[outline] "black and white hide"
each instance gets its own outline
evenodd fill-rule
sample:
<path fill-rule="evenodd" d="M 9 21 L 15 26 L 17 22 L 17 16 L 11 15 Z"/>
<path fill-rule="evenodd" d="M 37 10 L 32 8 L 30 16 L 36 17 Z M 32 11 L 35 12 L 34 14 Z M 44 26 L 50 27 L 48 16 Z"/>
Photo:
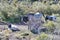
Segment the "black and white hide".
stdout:
<path fill-rule="evenodd" d="M 48 16 L 48 14 L 45 18 L 46 22 L 48 20 L 52 21 L 56 21 L 56 16 Z"/>
<path fill-rule="evenodd" d="M 23 22 L 26 23 L 28 22 L 28 17 L 24 16 L 23 18 Z"/>
<path fill-rule="evenodd" d="M 16 25 L 10 24 L 9 26 L 8 24 L 8 29 L 12 30 L 12 32 L 20 31 L 17 27 Z"/>
<path fill-rule="evenodd" d="M 28 20 L 29 22 L 29 16 L 30 18 L 32 14 L 32 16 L 35 14 L 30 13 L 26 15 L 25 15 L 21 18 L 22 24 L 27 24 Z"/>

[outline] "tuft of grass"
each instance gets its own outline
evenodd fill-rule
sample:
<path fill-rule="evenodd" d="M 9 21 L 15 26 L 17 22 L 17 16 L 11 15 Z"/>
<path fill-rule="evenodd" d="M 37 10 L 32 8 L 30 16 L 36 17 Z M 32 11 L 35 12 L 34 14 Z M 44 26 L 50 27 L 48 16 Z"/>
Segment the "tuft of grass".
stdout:
<path fill-rule="evenodd" d="M 48 35 L 44 33 L 41 33 L 37 38 L 37 40 L 47 40 L 48 39 Z"/>

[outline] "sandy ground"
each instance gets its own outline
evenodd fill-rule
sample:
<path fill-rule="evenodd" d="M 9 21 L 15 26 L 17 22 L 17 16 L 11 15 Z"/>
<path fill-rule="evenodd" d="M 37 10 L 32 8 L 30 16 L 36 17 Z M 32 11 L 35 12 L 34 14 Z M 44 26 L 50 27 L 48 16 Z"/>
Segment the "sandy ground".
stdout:
<path fill-rule="evenodd" d="M 13 32 L 10 30 L 8 30 L 8 26 L 6 25 L 0 25 L 0 40 L 36 40 L 36 38 L 38 35 L 33 34 L 28 30 L 28 26 L 26 25 L 17 25 L 18 29 L 19 29 L 21 30 L 17 32 Z M 49 37 L 50 37 L 54 36 L 54 40 L 60 40 L 60 36 L 55 35 L 51 35 L 50 33 Z M 23 33 L 29 33 L 29 35 L 27 36 L 22 36 Z"/>
<path fill-rule="evenodd" d="M 29 40 L 29 37 L 25 38 L 24 39 L 21 35 L 22 32 L 23 34 L 26 30 L 27 33 L 28 27 L 27 25 L 23 26 L 25 25 L 17 25 L 18 29 L 20 29 L 20 31 L 18 32 L 11 32 L 11 30 L 8 30 L 8 26 L 6 25 L 0 25 L 0 40 Z M 20 38 L 20 36 L 21 36 L 21 37 Z"/>

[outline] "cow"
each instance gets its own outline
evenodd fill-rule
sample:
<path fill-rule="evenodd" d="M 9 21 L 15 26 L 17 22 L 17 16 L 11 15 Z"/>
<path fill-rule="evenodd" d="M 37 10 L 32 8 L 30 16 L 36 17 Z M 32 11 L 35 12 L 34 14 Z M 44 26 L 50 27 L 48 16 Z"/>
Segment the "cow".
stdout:
<path fill-rule="evenodd" d="M 56 21 L 56 16 L 48 16 L 48 14 L 45 18 L 45 21 L 49 20 L 52 21 Z"/>
<path fill-rule="evenodd" d="M 12 32 L 20 31 L 17 27 L 16 25 L 10 24 L 8 25 L 8 29 L 12 30 Z"/>

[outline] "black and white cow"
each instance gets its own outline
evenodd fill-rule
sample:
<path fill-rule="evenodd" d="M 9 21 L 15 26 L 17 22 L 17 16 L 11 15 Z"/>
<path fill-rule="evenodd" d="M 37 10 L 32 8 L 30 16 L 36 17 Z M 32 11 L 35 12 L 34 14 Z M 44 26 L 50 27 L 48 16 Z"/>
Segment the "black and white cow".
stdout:
<path fill-rule="evenodd" d="M 46 16 L 45 18 L 46 22 L 48 20 L 52 21 L 56 21 L 56 16 Z"/>
<path fill-rule="evenodd" d="M 12 32 L 20 31 L 17 27 L 16 25 L 10 24 L 8 25 L 8 29 L 12 30 Z"/>

